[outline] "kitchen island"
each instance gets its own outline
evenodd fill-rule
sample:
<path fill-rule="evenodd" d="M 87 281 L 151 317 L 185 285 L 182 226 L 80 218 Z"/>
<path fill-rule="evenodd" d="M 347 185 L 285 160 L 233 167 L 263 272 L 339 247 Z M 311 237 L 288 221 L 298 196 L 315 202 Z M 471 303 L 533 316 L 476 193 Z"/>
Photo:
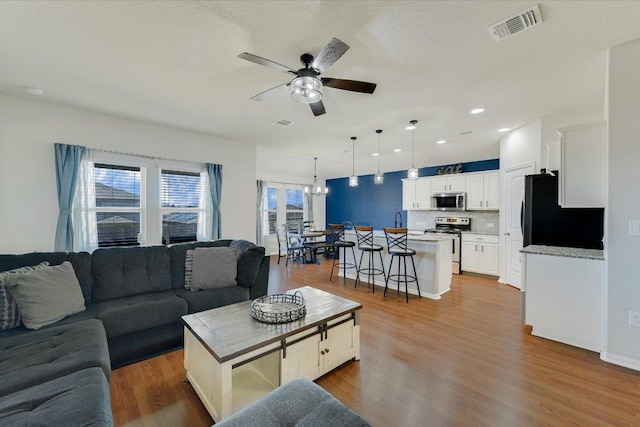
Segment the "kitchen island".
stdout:
<path fill-rule="evenodd" d="M 453 243 L 451 235 L 436 236 L 410 235 L 408 237 L 408 246 L 416 251 L 414 259 L 421 296 L 433 299 L 440 299 L 442 294 L 450 290 L 452 275 L 452 255 Z M 386 273 L 388 273 L 391 260 L 391 256 L 388 254 L 386 241 L 383 230 L 374 230 L 374 243 L 383 246 L 382 256 Z M 360 258 L 355 231 L 345 231 L 345 240 L 356 243 L 355 251 L 357 264 Z M 371 277 L 371 281 L 375 284 L 384 287 L 385 285 L 384 278 L 380 276 Z M 415 282 L 410 282 L 407 289 L 410 294 L 419 295 Z M 346 250 L 346 263 L 353 262 L 353 256 L 350 250 Z M 356 275 L 354 270 L 347 270 L 347 277 L 356 280 Z M 369 277 L 365 274 L 359 277 L 365 287 Z M 397 288 L 396 282 L 390 282 L 389 286 L 392 291 Z M 374 253 L 375 259 L 375 265 L 378 266 L 380 261 L 378 255 Z M 367 262 L 367 253 L 363 260 L 363 268 Z M 412 268 L 408 259 L 407 266 L 410 273 Z M 394 261 L 394 271 L 396 270 L 398 261 Z M 404 284 L 401 284 L 401 291 L 404 292 Z M 343 275 L 342 268 L 338 274 Z"/>

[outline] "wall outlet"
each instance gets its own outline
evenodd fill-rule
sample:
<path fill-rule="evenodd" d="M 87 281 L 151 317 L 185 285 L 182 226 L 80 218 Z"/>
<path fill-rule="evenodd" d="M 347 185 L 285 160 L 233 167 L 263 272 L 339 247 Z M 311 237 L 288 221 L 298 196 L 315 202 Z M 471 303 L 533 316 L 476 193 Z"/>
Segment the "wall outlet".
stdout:
<path fill-rule="evenodd" d="M 494 223 L 487 223 L 486 226 L 488 228 L 494 228 Z"/>
<path fill-rule="evenodd" d="M 629 311 L 629 325 L 633 326 L 640 327 L 640 312 L 634 311 Z"/>

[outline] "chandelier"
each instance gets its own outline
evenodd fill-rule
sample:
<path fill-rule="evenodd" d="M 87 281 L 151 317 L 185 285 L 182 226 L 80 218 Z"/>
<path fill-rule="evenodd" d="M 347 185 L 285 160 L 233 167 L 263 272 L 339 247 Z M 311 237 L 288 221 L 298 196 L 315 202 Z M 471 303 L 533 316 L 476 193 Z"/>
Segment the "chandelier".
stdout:
<path fill-rule="evenodd" d="M 317 162 L 317 157 L 314 157 L 314 177 L 313 184 L 312 187 L 306 186 L 304 190 L 305 194 L 313 196 L 323 196 L 328 194 L 328 187 L 323 188 L 318 184 L 317 179 L 317 170 L 316 166 Z"/>

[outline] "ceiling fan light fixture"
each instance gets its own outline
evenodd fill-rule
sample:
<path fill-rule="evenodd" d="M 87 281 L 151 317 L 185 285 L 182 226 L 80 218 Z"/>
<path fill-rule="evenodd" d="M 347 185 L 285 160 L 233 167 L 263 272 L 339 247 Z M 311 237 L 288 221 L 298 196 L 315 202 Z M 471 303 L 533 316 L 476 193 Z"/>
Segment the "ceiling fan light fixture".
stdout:
<path fill-rule="evenodd" d="M 322 100 L 322 83 L 318 78 L 311 76 L 302 76 L 294 79 L 291 83 L 291 98 L 297 102 L 307 104 L 314 103 Z"/>

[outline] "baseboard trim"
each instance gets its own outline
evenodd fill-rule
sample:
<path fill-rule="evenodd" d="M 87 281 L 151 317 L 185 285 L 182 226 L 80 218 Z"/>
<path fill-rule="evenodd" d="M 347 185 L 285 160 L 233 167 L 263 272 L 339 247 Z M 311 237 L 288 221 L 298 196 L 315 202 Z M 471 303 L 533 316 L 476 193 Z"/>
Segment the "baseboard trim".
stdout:
<path fill-rule="evenodd" d="M 605 352 L 602 352 L 600 355 L 601 360 L 614 364 L 638 371 L 640 371 L 640 360 L 626 357 Z"/>

